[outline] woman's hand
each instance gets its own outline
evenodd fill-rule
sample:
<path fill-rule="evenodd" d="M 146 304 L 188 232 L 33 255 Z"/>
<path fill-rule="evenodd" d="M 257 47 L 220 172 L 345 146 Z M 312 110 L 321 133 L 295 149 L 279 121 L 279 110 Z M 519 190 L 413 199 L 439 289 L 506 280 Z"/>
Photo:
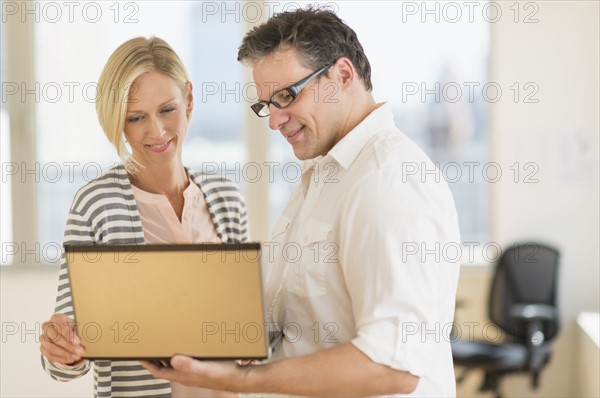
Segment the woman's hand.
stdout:
<path fill-rule="evenodd" d="M 68 366 L 79 365 L 83 360 L 84 348 L 79 337 L 75 332 L 74 327 L 74 321 L 63 314 L 56 313 L 52 315 L 49 321 L 43 323 L 42 330 L 40 349 L 42 353 L 49 361 Z"/>

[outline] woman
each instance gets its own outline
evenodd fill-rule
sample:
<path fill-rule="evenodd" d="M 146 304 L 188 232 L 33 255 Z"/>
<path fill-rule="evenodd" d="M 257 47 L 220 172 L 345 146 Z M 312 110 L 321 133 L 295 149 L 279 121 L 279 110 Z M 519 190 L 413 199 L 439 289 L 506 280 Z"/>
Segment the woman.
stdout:
<path fill-rule="evenodd" d="M 79 190 L 72 204 L 65 233 L 65 243 L 88 244 L 127 244 L 225 242 L 247 241 L 246 209 L 242 196 L 233 184 L 220 177 L 204 175 L 184 167 L 182 161 L 182 148 L 193 108 L 192 86 L 180 59 L 168 44 L 161 39 L 140 37 L 125 42 L 111 55 L 100 76 L 96 108 L 100 123 L 108 139 L 115 147 L 123 162 Z M 84 375 L 93 367 L 95 396 L 171 396 L 171 383 L 154 378 L 136 361 L 116 361 L 100 360 L 92 362 L 83 359 L 84 349 L 73 328 L 73 308 L 64 257 L 60 269 L 56 313 L 44 324 L 41 342 L 42 364 L 46 372 L 55 380 L 68 381 Z M 173 396 L 183 396 L 188 393 L 183 386 L 173 385 Z"/>

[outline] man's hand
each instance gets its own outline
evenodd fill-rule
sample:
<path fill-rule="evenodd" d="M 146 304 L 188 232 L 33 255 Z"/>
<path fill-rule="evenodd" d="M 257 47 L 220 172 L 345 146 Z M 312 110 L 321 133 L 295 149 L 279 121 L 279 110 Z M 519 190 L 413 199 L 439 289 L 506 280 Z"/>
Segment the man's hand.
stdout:
<path fill-rule="evenodd" d="M 43 323 L 42 330 L 40 349 L 42 353 L 49 361 L 68 366 L 78 365 L 83 361 L 82 357 L 84 354 L 84 348 L 79 337 L 75 332 L 74 327 L 74 321 L 63 314 L 56 313 L 52 315 L 49 321 Z"/>
<path fill-rule="evenodd" d="M 172 367 L 160 367 L 153 363 L 145 361 L 139 361 L 155 378 L 165 379 L 189 386 L 194 386 L 223 391 L 242 392 L 243 388 L 243 383 L 251 367 L 252 366 L 241 366 L 232 361 L 199 361 L 189 357 L 181 355 L 175 355 L 170 362 Z"/>
<path fill-rule="evenodd" d="M 171 359 L 171 367 L 164 368 L 148 362 L 142 362 L 143 366 L 157 378 L 165 379 L 186 385 L 212 389 L 246 393 L 267 393 L 308 396 L 333 396 L 360 397 L 376 395 L 405 394 L 413 393 L 420 379 L 406 371 L 396 370 L 384 365 L 375 363 L 359 350 L 351 343 L 344 343 L 332 348 L 316 352 L 312 354 L 259 365 L 241 366 L 232 361 L 199 361 L 189 357 L 178 355 Z"/>

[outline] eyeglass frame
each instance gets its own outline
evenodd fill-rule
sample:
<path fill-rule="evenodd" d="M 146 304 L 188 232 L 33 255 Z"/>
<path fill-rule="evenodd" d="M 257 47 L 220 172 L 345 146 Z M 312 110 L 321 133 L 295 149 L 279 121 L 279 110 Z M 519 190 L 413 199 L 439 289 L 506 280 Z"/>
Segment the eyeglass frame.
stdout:
<path fill-rule="evenodd" d="M 263 109 L 269 109 L 269 106 L 272 104 L 279 109 L 285 109 L 294 103 L 300 93 L 308 83 L 319 76 L 330 68 L 335 63 L 329 63 L 309 75 L 301 80 L 287 87 L 277 91 L 272 95 L 268 101 L 260 101 L 253 104 L 250 107 L 259 118 L 270 116 L 270 112 L 264 116 L 259 113 Z M 287 104 L 283 106 L 272 99 L 281 92 L 286 91 L 292 96 L 292 100 Z M 256 109 L 259 105 L 263 105 L 260 109 Z"/>

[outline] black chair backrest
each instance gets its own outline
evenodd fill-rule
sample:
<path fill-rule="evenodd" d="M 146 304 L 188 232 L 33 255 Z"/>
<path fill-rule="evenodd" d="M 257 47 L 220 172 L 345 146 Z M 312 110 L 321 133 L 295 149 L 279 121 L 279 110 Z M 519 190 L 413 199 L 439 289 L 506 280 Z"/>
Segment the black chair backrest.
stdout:
<path fill-rule="evenodd" d="M 489 301 L 489 314 L 492 321 L 517 342 L 524 342 L 531 332 L 513 320 L 510 314 L 511 306 L 517 304 L 544 304 L 556 307 L 556 299 L 559 252 L 553 248 L 535 243 L 524 243 L 511 246 L 502 253 L 497 264 L 492 282 Z M 558 333 L 559 324 L 557 316 L 556 321 L 542 324 L 545 340 L 549 340 Z"/>

